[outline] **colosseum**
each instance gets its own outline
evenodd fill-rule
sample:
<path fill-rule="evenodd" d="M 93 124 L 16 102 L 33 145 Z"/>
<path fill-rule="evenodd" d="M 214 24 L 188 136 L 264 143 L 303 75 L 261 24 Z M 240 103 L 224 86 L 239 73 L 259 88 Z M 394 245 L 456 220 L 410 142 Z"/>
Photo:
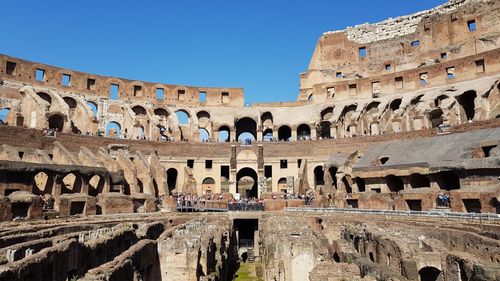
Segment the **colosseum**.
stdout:
<path fill-rule="evenodd" d="M 70 70 L 0 54 L 0 280 L 92 281 L 96 280 L 193 281 L 257 280 L 266 281 L 402 280 L 423 281 L 475 281 L 500 280 L 500 0 L 451 0 L 437 7 L 409 15 L 323 33 L 318 40 L 307 70 L 300 74 L 300 94 L 295 102 L 245 103 L 243 89 L 175 85 L 123 79 Z"/>

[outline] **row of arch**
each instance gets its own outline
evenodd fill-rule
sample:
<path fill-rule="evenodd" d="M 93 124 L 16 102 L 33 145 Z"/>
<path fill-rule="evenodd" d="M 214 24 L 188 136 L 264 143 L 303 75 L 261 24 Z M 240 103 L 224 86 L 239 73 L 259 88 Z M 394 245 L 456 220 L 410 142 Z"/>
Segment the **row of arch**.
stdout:
<path fill-rule="evenodd" d="M 235 123 L 237 140 L 248 138 L 253 140 L 257 139 L 257 122 L 251 116 L 238 119 Z M 330 131 L 334 109 L 334 106 L 323 108 L 320 113 L 320 120 L 316 125 L 317 137 L 326 138 L 332 137 Z M 475 107 L 474 103 L 477 96 L 476 91 L 468 91 L 455 98 L 464 110 L 467 119 L 473 119 L 475 115 Z M 261 114 L 261 123 L 263 134 L 263 140 L 268 140 L 273 139 L 273 117 L 272 113 L 268 111 Z M 450 97 L 446 95 L 440 95 L 434 101 L 435 107 L 439 109 L 429 112 L 429 117 L 434 128 L 443 123 L 443 111 L 438 108 L 442 102 Z M 283 125 L 278 128 L 278 132 L 277 136 L 278 140 L 291 140 L 292 136 L 292 128 L 287 125 Z M 179 109 L 175 111 L 180 125 L 186 125 L 190 123 L 191 115 L 188 110 Z M 311 138 L 311 129 L 309 125 L 305 124 L 300 124 L 297 128 L 297 139 L 306 138 Z M 356 112 L 358 105 L 356 104 L 345 105 L 342 111 L 337 122 L 343 122 L 350 112 Z M 219 141 L 225 141 L 229 140 L 230 131 L 228 125 L 221 125 L 217 131 Z M 54 115 L 49 122 L 49 127 L 56 129 L 62 129 L 65 117 Z M 395 111 L 399 109 L 403 100 L 399 98 L 388 103 L 382 112 L 389 110 Z M 361 113 L 366 113 L 379 108 L 381 103 L 378 101 L 373 101 L 365 106 Z M 143 116 L 147 115 L 147 110 L 142 106 L 136 105 L 131 108 L 136 116 Z M 170 115 L 168 110 L 162 107 L 154 108 L 153 114 L 161 117 L 167 117 Z M 200 128 L 200 140 L 215 139 L 206 128 Z M 71 110 L 77 107 L 77 102 L 73 97 L 65 96 L 63 99 Z M 96 103 L 87 100 L 86 104 L 92 112 L 94 118 L 97 117 L 98 108 Z M 117 131 L 121 130 L 121 125 L 116 121 L 111 121 L 106 125 L 106 135 L 109 131 L 108 125 L 112 127 Z M 196 113 L 198 119 L 210 120 L 211 116 L 208 112 L 203 110 Z M 51 104 L 52 99 L 49 94 L 42 92 L 35 93 L 42 99 Z M 412 99 L 410 105 L 415 105 L 419 103 L 423 95 L 420 95 Z M 2 118 L 2 112 L 0 112 L 0 118 Z"/>
<path fill-rule="evenodd" d="M 388 188 L 388 192 L 398 192 L 403 190 L 405 186 L 405 181 L 412 189 L 423 188 L 431 188 L 431 180 L 429 176 L 418 173 L 414 173 L 403 178 L 395 175 L 388 175 L 377 181 L 378 183 L 383 182 Z M 436 182 L 440 189 L 449 191 L 459 189 L 461 187 L 459 175 L 452 171 L 442 171 L 432 175 L 432 179 Z M 365 179 L 358 177 L 354 177 L 351 182 L 345 174 L 341 180 L 347 193 L 353 193 L 353 188 L 350 183 L 355 184 L 358 192 L 365 192 L 366 188 Z M 314 173 L 314 182 L 315 186 L 320 186 L 325 184 L 324 170 L 324 166 L 316 166 L 313 171 Z M 337 190 L 339 189 L 337 176 L 338 168 L 334 166 L 328 167 L 328 172 L 332 181 L 331 184 Z"/>

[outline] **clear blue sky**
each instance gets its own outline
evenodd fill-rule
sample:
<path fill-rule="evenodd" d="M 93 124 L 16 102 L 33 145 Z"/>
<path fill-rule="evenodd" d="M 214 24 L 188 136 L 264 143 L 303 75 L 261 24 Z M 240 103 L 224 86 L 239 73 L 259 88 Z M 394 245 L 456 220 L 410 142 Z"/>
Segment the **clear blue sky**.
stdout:
<path fill-rule="evenodd" d="M 306 70 L 317 40 L 324 31 L 335 30 L 366 22 L 375 22 L 433 7 L 442 3 L 446 0 L 387 0 L 371 1 L 367 0 L 347 1 L 321 0 L 302 1 L 294 0 L 178 0 L 174 1 L 160 0 L 143 1 L 119 0 L 10 0 L 2 2 L 0 53 L 86 72 L 161 83 L 224 87 L 244 87 L 246 103 L 296 100 L 299 90 L 299 73 Z"/>

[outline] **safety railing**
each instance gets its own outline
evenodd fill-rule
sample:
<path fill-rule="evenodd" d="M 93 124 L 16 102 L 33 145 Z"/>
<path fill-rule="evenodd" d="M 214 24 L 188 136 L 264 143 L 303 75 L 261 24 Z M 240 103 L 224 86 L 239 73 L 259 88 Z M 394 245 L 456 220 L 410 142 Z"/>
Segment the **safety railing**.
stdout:
<path fill-rule="evenodd" d="M 407 216 L 430 217 L 445 218 L 468 219 L 490 221 L 500 221 L 500 214 L 484 213 L 469 213 L 451 212 L 429 211 L 409 211 L 387 210 L 359 209 L 331 208 L 298 207 L 287 207 L 285 210 L 288 212 L 307 212 L 329 214 L 338 213 L 361 214 L 373 215 L 394 216 Z"/>

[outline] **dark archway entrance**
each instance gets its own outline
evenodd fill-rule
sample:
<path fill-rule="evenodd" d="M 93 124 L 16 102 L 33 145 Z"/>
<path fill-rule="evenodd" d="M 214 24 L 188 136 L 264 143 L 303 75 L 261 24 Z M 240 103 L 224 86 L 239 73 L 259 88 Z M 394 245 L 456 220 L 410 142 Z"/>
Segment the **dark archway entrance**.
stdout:
<path fill-rule="evenodd" d="M 286 126 L 281 126 L 278 131 L 278 139 L 281 141 L 289 141 L 291 138 L 291 131 L 290 127 Z"/>
<path fill-rule="evenodd" d="M 168 189 L 170 193 L 176 188 L 177 181 L 177 177 L 178 173 L 176 169 L 175 168 L 171 168 L 167 170 L 167 183 Z"/>
<path fill-rule="evenodd" d="M 331 122 L 329 121 L 321 121 L 317 126 L 317 134 L 319 138 L 326 139 L 331 138 L 331 131 L 330 133 Z"/>
<path fill-rule="evenodd" d="M 60 133 L 63 129 L 64 125 L 64 118 L 62 115 L 58 114 L 54 114 L 48 118 L 49 128 L 49 129 L 53 129 L 59 131 Z"/>
<path fill-rule="evenodd" d="M 255 141 L 256 137 L 256 128 L 257 130 L 256 122 L 252 119 L 248 117 L 247 117 L 240 119 L 236 122 L 235 127 L 236 125 L 236 139 L 239 140 L 241 135 L 243 134 L 248 135 L 248 134 L 252 136 Z"/>
<path fill-rule="evenodd" d="M 251 168 L 246 167 L 239 170 L 237 174 L 237 191 L 242 198 L 249 198 L 258 196 L 258 176 L 256 172 Z"/>
<path fill-rule="evenodd" d="M 434 267 L 425 267 L 419 270 L 420 281 L 438 281 L 442 280 L 441 271 L 438 269 Z"/>
<path fill-rule="evenodd" d="M 315 186 L 322 185 L 324 185 L 324 174 L 323 167 L 321 166 L 317 166 L 316 168 L 315 166 L 314 172 Z"/>
<path fill-rule="evenodd" d="M 468 91 L 463 94 L 457 97 L 458 102 L 462 107 L 464 109 L 467 120 L 471 120 L 474 118 L 475 112 L 475 106 L 474 102 L 477 95 L 475 91 Z"/>
<path fill-rule="evenodd" d="M 298 126 L 297 131 L 297 137 L 299 140 L 302 139 L 307 139 L 307 140 L 311 138 L 311 132 L 310 127 L 306 124 L 302 124 Z"/>

